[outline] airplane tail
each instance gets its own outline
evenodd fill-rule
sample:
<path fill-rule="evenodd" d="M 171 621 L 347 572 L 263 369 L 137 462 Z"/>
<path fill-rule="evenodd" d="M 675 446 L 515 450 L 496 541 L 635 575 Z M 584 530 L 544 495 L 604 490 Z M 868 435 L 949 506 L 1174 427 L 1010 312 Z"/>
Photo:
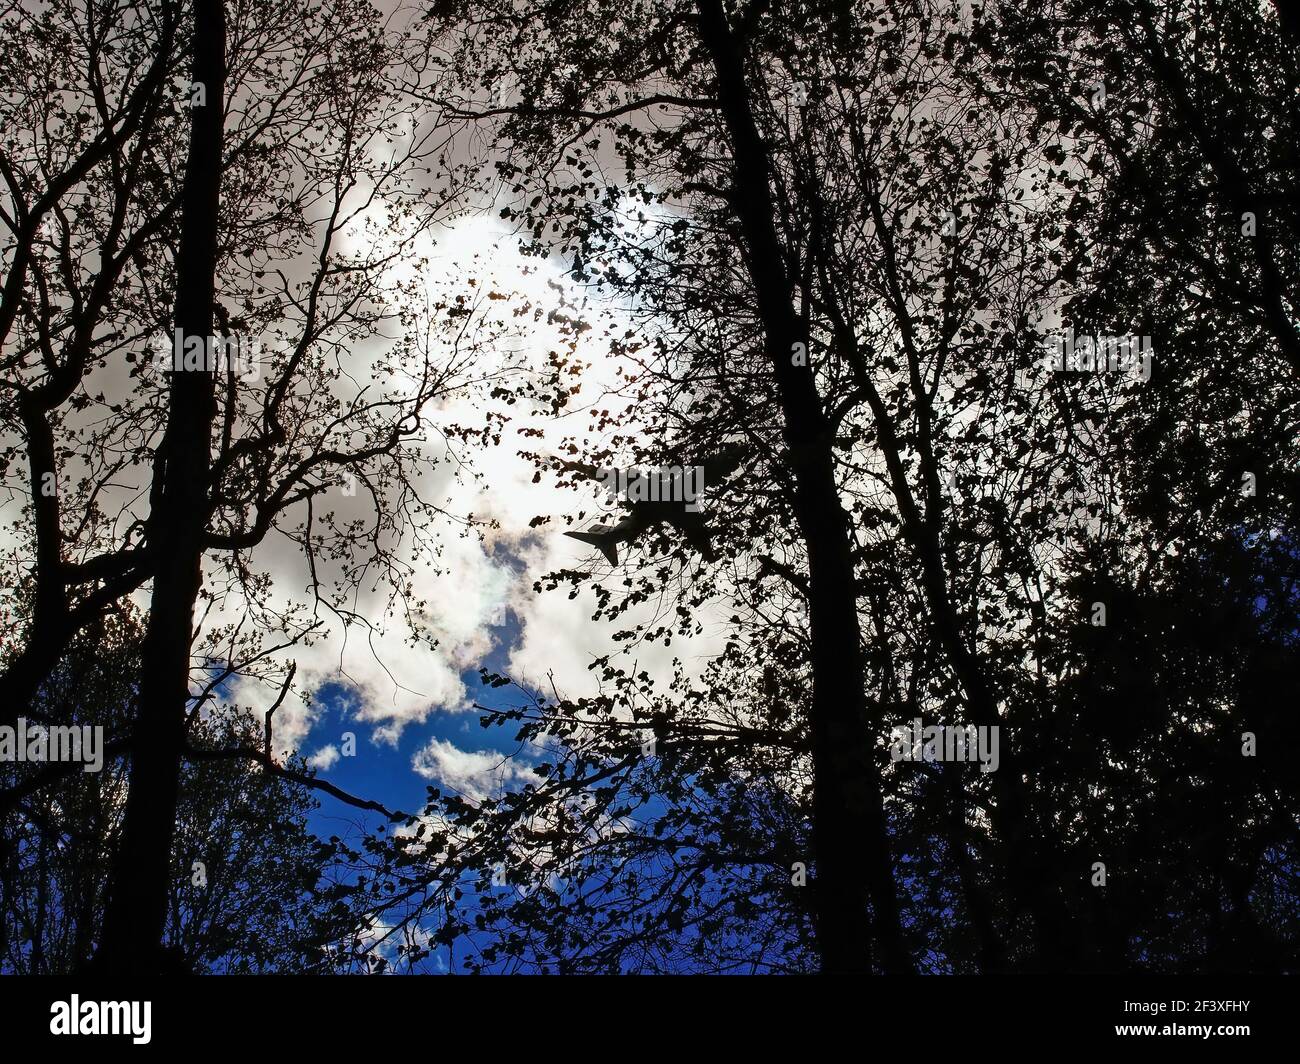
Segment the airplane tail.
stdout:
<path fill-rule="evenodd" d="M 612 539 L 607 532 L 603 533 L 597 532 L 582 532 L 570 531 L 563 534 L 569 537 L 598 548 L 611 565 L 617 566 L 618 562 L 617 542 Z"/>

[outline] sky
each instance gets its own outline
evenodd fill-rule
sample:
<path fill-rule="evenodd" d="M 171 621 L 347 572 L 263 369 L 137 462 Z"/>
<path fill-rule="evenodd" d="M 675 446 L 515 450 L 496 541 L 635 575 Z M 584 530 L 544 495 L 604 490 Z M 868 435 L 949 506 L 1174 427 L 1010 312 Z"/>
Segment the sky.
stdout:
<path fill-rule="evenodd" d="M 435 565 L 413 560 L 415 595 L 429 601 L 423 622 L 439 642 L 436 648 L 410 646 L 404 622 L 384 623 L 366 639 L 358 629 L 348 632 L 326 615 L 326 637 L 313 645 L 291 647 L 276 657 L 297 663 L 296 685 L 311 698 L 307 706 L 290 698 L 275 717 L 278 751 L 301 753 L 322 777 L 352 793 L 407 811 L 420 810 L 427 785 L 476 800 L 528 779 L 529 753 L 507 762 L 503 756 L 519 751 L 508 729 L 482 729 L 474 702 L 495 707 L 510 703 L 513 689 L 482 686 L 479 668 L 507 675 L 520 684 L 576 697 L 597 692 L 591 661 L 621 648 L 607 625 L 592 621 L 595 596 L 590 587 L 571 600 L 566 588 L 538 594 L 533 585 L 545 571 L 591 563 L 593 550 L 563 535 L 562 516 L 584 511 L 584 524 L 600 518 L 599 489 L 559 489 L 552 474 L 534 484 L 534 465 L 515 453 L 523 446 L 549 451 L 563 434 L 587 437 L 582 406 L 564 418 L 519 404 L 502 410 L 510 416 L 499 447 L 465 449 L 471 468 L 454 477 L 449 469 L 425 489 L 451 513 L 498 524 L 467 535 L 450 521 L 437 532 L 442 553 Z M 433 262 L 427 281 L 432 288 L 454 285 L 470 274 L 513 297 L 492 305 L 505 321 L 521 300 L 554 307 L 559 287 L 574 305 L 588 297 L 568 281 L 559 262 L 525 257 L 505 224 L 480 214 L 461 218 L 425 251 Z M 668 678 L 677 657 L 695 674 L 723 642 L 708 627 L 704 636 L 686 643 L 637 649 L 637 665 L 656 679 Z M 283 541 L 262 547 L 257 560 L 274 576 L 273 594 L 289 598 L 305 585 L 305 566 L 296 544 Z M 616 381 L 616 368 L 595 328 L 580 339 L 579 354 L 592 365 L 583 375 L 584 394 L 593 400 Z M 507 342 L 513 357 L 541 366 L 560 338 L 556 330 L 529 317 L 526 330 Z M 227 686 L 228 703 L 258 714 L 277 694 L 272 686 L 248 680 Z M 467 391 L 433 413 L 431 423 L 482 419 L 483 395 Z M 322 793 L 319 824 L 339 815 L 355 822 L 356 811 Z M 383 612 L 383 591 L 362 594 L 357 611 L 377 620 Z M 345 732 L 355 735 L 355 756 L 343 756 Z M 589 310 L 617 320 L 616 306 Z M 543 433 L 541 440 L 519 435 L 520 427 Z M 537 529 L 531 523 L 541 514 L 554 519 Z M 442 446 L 431 430 L 429 446 Z"/>
<path fill-rule="evenodd" d="M 571 282 L 563 262 L 523 255 L 516 234 L 489 209 L 465 212 L 421 237 L 421 243 L 392 267 L 393 293 L 403 281 L 417 280 L 433 300 L 490 289 L 509 298 L 479 302 L 486 342 L 469 370 L 470 386 L 455 391 L 431 411 L 421 445 L 437 458 L 448 456 L 442 425 L 483 423 L 485 409 L 494 409 L 506 419 L 499 447 L 461 444 L 455 461 L 441 463 L 419 486 L 448 516 L 425 530 L 438 544 L 437 558 L 418 557 L 404 546 L 397 553 L 411 565 L 412 596 L 428 603 L 417 624 L 437 647 L 413 643 L 404 620 L 385 617 L 390 604 L 385 588 L 363 579 L 350 606 L 375 627 L 345 629 L 336 617 L 322 611 L 319 638 L 283 649 L 267 659 L 284 670 L 295 665 L 295 692 L 275 715 L 276 754 L 304 756 L 321 777 L 355 795 L 410 812 L 420 812 L 428 785 L 475 800 L 521 785 L 540 756 L 519 749 L 508 730 L 480 728 L 475 702 L 496 707 L 511 701 L 512 690 L 481 685 L 482 667 L 571 698 L 597 693 L 592 660 L 627 649 L 612 638 L 614 627 L 592 620 L 596 599 L 591 586 L 572 599 L 566 587 L 538 594 L 533 586 L 547 571 L 589 565 L 608 571 L 593 549 L 564 536 L 565 518 L 584 512 L 581 528 L 604 517 L 601 488 L 560 489 L 552 473 L 536 481 L 534 464 L 516 453 L 522 447 L 553 454 L 566 436 L 597 445 L 588 427 L 588 409 L 595 401 L 618 417 L 629 412 L 614 390 L 624 383 L 600 326 L 579 335 L 574 355 L 585 362 L 581 395 L 565 412 L 491 400 L 482 383 L 508 363 L 522 372 L 545 372 L 549 355 L 570 340 L 544 313 L 566 303 L 568 312 L 624 332 L 635 323 L 617 304 L 592 305 L 588 292 Z M 249 556 L 255 572 L 268 576 L 264 607 L 308 602 L 309 571 L 299 545 L 274 533 Z M 662 682 L 680 658 L 689 677 L 722 648 L 721 626 L 706 619 L 705 636 L 635 649 L 637 669 Z M 115 532 L 148 513 L 147 464 L 115 478 L 99 498 L 106 513 L 121 513 Z M 259 722 L 278 694 L 278 683 L 243 677 L 220 688 L 218 710 L 249 714 Z M 28 549 L 21 533 L 23 496 L 0 500 L 0 550 L 21 555 Z M 323 792 L 312 826 L 325 836 L 364 817 Z M 347 379 L 368 383 L 383 343 L 374 340 L 347 348 Z M 91 384 L 112 399 L 125 399 L 135 385 L 123 363 L 96 370 Z M 207 633 L 238 622 L 246 603 L 233 593 L 202 617 Z M 386 222 L 381 204 L 345 236 L 358 247 Z M 352 498 L 332 493 L 327 502 L 343 516 L 363 516 L 370 502 L 363 491 Z M 626 627 L 657 609 L 649 603 L 628 613 Z M 318 573 L 326 585 L 339 569 L 322 560 Z M 219 572 L 211 559 L 205 561 L 206 584 L 214 586 Z M 142 613 L 148 609 L 148 586 L 132 596 Z M 344 756 L 344 734 L 356 737 L 353 756 Z M 63 471 L 67 479 L 79 475 L 74 457 Z M 222 291 L 232 305 L 240 293 Z M 192 689 L 205 677 L 196 668 Z"/>

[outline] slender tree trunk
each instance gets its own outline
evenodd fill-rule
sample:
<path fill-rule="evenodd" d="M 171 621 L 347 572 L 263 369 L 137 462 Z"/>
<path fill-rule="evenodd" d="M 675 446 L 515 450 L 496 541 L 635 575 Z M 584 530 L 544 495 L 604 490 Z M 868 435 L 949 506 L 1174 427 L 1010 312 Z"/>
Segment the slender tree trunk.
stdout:
<path fill-rule="evenodd" d="M 775 225 L 768 157 L 755 123 L 744 76 L 742 44 L 734 37 L 719 0 L 699 0 L 700 36 L 716 71 L 720 105 L 733 146 L 734 200 L 775 378 L 795 480 L 794 511 L 808 556 L 813 685 L 811 715 L 814 767 L 815 914 L 823 970 L 835 972 L 872 971 L 872 925 L 866 908 L 869 897 L 884 970 L 905 972 L 913 967 L 903 939 L 889 852 L 889 839 L 879 777 L 873 759 L 873 736 L 880 723 L 868 709 L 849 524 L 835 481 L 832 427 L 825 416 L 810 367 L 793 365 L 793 345 L 809 339 L 793 307 L 793 294 Z"/>
<path fill-rule="evenodd" d="M 214 374 L 206 370 L 171 374 L 168 422 L 155 462 L 148 540 L 156 556 L 150 610 L 144 642 L 129 790 L 120 848 L 96 966 L 110 972 L 145 973 L 160 970 L 169 892 L 171 860 L 188 695 L 194 607 L 200 590 L 204 530 L 208 521 L 211 438 L 216 409 Z M 225 17 L 222 0 L 194 0 L 193 81 L 205 87 L 206 105 L 192 108 L 189 153 L 185 172 L 181 238 L 177 266 L 176 329 L 185 337 L 210 337 L 213 327 L 223 124 L 225 56 Z"/>
<path fill-rule="evenodd" d="M 970 833 L 967 827 L 967 805 L 963 772 L 967 765 L 952 763 L 941 766 L 948 802 L 948 843 L 953 864 L 956 869 L 977 944 L 977 960 L 981 973 L 999 972 L 1007 967 L 1006 951 L 995 922 L 995 907 L 987 889 L 979 877 L 979 871 L 969 853 Z"/>

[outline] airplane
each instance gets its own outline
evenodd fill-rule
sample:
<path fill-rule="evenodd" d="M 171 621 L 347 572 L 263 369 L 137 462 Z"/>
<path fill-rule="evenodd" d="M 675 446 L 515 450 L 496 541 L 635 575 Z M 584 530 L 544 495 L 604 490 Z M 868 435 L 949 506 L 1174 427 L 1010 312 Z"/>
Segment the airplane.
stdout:
<path fill-rule="evenodd" d="M 653 478 L 662 475 L 657 471 L 601 469 L 556 458 L 562 468 L 609 483 L 613 477 L 618 487 L 617 493 L 631 506 L 631 512 L 614 525 L 603 525 L 582 532 L 568 531 L 565 535 L 598 548 L 611 565 L 618 565 L 618 544 L 633 542 L 648 530 L 664 523 L 671 524 L 680 531 L 688 544 L 706 558 L 713 558 L 710 534 L 704 513 L 698 504 L 688 510 L 686 474 L 692 467 L 676 470 L 668 480 L 653 486 Z M 698 491 L 711 490 L 743 464 L 751 450 L 749 444 L 730 444 L 718 453 L 697 464 L 701 471 Z"/>

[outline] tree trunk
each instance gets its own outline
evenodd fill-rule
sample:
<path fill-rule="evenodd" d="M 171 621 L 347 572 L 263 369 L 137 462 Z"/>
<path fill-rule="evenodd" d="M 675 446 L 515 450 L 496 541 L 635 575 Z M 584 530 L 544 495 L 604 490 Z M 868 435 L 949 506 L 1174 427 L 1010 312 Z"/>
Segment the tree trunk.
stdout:
<path fill-rule="evenodd" d="M 167 426 L 155 462 L 147 540 L 156 557 L 149 615 L 143 647 L 130 783 L 119 852 L 96 966 L 107 972 L 141 974 L 160 970 L 171 873 L 171 859 L 188 696 L 194 608 L 200 589 L 204 531 L 210 514 L 209 487 L 212 430 L 216 411 L 214 374 L 207 370 L 172 372 Z M 195 0 L 192 78 L 205 87 L 206 105 L 192 108 L 189 152 L 186 166 L 174 323 L 183 337 L 210 337 L 213 327 L 224 104 L 225 18 L 222 0 Z"/>
<path fill-rule="evenodd" d="M 866 902 L 870 898 L 881 965 L 887 971 L 909 971 L 913 967 L 903 940 L 889 852 L 889 839 L 879 777 L 873 761 L 873 736 L 881 723 L 869 712 L 864 687 L 864 669 L 849 525 L 835 481 L 832 428 L 825 416 L 810 367 L 792 365 L 793 344 L 809 339 L 792 303 L 793 294 L 775 225 L 768 157 L 755 123 L 744 76 L 742 46 L 733 35 L 719 0 L 698 0 L 700 36 L 716 71 L 720 106 L 732 141 L 734 200 L 776 383 L 795 480 L 794 511 L 808 555 L 812 674 L 811 722 L 814 768 L 815 915 L 823 970 L 834 972 L 871 972 L 872 930 Z"/>

